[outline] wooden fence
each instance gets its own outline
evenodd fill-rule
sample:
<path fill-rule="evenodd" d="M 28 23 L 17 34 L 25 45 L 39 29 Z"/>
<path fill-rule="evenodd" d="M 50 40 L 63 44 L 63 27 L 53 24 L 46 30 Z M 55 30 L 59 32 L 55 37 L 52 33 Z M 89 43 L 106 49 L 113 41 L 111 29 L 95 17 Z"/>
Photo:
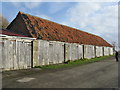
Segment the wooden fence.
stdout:
<path fill-rule="evenodd" d="M 34 62 L 33 66 L 38 66 L 47 65 L 56 64 L 63 63 L 69 60 L 72 61 L 87 58 L 85 59 L 90 59 L 92 58 L 104 56 L 113 55 L 113 48 L 111 47 L 96 46 L 94 45 L 82 45 L 75 43 L 69 43 L 54 41 L 37 40 L 36 40 L 33 43 L 33 62 Z"/>
<path fill-rule="evenodd" d="M 113 55 L 113 48 L 111 47 L 106 47 L 90 45 L 82 45 L 74 43 L 68 43 L 55 41 L 37 40 L 24 39 L 10 38 L 2 38 L 0 41 L 0 54 L 2 58 L 0 58 L 0 69 L 5 70 L 9 70 L 24 69 L 33 68 L 31 67 L 38 66 L 47 65 L 63 63 L 69 60 L 76 60 L 86 58 L 88 59 L 97 57 L 109 55 Z"/>
<path fill-rule="evenodd" d="M 2 61 L 1 65 L 2 64 L 0 68 L 2 68 L 4 70 L 9 70 L 22 69 L 26 69 L 31 68 L 31 61 L 32 57 L 31 59 L 32 54 L 30 53 L 32 53 L 31 50 L 32 52 L 31 48 L 32 50 L 31 44 L 31 40 L 26 40 L 22 39 L 24 40 L 20 39 L 21 40 L 17 39 L 8 39 L 4 38 L 6 39 L 2 39 L 0 43 L 0 46 L 3 46 L 0 48 L 0 52 L 2 52 L 1 55 L 2 53 L 2 58 L 1 63 Z"/>

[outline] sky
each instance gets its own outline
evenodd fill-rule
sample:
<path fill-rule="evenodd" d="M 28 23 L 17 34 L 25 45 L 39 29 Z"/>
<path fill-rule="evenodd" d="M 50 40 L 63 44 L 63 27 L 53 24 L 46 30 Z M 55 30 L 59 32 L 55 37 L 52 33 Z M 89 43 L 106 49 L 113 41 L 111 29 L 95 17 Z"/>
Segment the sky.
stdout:
<path fill-rule="evenodd" d="M 91 1 L 83 2 L 77 1 L 67 2 L 69 1 L 63 2 L 62 1 L 56 2 L 46 2 L 40 1 L 35 2 L 31 1 L 27 2 L 21 2 L 18 0 L 16 2 L 11 0 L 10 2 L 9 0 L 5 2 L 1 2 L 0 5 L 2 7 L 2 11 L 1 14 L 3 14 L 8 20 L 10 22 L 15 18 L 19 11 L 26 13 L 43 18 L 55 22 L 69 26 L 87 32 L 100 36 L 110 43 L 116 42 L 117 44 L 118 42 L 118 2 L 108 0 L 111 2 L 89 2 Z"/>

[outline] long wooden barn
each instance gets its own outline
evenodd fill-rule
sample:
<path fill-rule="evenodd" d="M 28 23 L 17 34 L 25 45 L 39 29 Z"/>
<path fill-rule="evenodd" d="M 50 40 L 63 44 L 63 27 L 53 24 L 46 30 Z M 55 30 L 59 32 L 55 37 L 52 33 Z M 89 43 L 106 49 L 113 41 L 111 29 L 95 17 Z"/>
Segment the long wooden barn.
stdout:
<path fill-rule="evenodd" d="M 0 59 L 0 69 L 5 70 L 25 69 L 31 68 L 35 66 L 47 65 L 63 63 L 68 61 L 69 60 L 71 61 L 85 59 L 89 59 L 98 57 L 105 56 L 113 55 L 113 47 L 106 41 L 102 38 L 96 35 L 91 34 L 80 30 L 63 25 L 44 19 L 27 14 L 20 12 L 19 12 L 15 19 L 9 25 L 6 30 L 2 30 L 2 32 L 0 38 L 0 50 L 2 59 Z M 7 36 L 7 37 L 4 36 L 8 35 Z"/>
<path fill-rule="evenodd" d="M 82 44 L 90 45 L 103 46 L 112 47 L 109 43 L 102 38 L 96 35 L 91 34 L 77 29 L 73 28 L 63 25 L 57 23 L 44 19 L 38 17 L 23 13 L 24 12 L 19 12 L 17 16 L 16 17 L 7 28 L 8 30 L 12 30 L 13 32 L 27 36 L 29 36 L 35 38 L 44 40 L 57 41 L 73 43 L 77 43 Z"/>

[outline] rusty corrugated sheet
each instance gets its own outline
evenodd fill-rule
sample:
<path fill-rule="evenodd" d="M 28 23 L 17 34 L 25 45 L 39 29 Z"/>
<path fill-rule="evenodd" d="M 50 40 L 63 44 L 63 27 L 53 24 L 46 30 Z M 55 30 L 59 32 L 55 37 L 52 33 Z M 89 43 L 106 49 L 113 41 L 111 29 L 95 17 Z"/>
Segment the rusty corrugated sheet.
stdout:
<path fill-rule="evenodd" d="M 22 18 L 27 28 L 27 29 L 32 37 L 39 39 L 47 40 L 58 41 L 73 43 L 85 44 L 90 45 L 105 46 L 113 47 L 109 44 L 109 43 L 102 38 L 100 37 L 86 32 L 73 28 L 63 25 L 57 23 L 44 19 L 37 17 L 27 14 L 20 12 L 19 11 L 18 15 L 21 15 Z M 10 26 L 11 28 L 13 27 L 11 26 Z"/>

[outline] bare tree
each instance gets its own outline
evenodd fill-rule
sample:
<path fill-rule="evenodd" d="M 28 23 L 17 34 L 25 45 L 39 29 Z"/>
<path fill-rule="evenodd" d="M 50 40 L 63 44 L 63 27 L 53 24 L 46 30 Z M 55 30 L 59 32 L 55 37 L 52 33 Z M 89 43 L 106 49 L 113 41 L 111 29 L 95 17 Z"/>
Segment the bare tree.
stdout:
<path fill-rule="evenodd" d="M 115 51 L 117 46 L 115 41 L 112 42 L 113 50 Z"/>
<path fill-rule="evenodd" d="M 0 15 L 0 28 L 6 29 L 6 27 L 7 27 L 9 23 L 7 19 L 1 14 Z"/>

